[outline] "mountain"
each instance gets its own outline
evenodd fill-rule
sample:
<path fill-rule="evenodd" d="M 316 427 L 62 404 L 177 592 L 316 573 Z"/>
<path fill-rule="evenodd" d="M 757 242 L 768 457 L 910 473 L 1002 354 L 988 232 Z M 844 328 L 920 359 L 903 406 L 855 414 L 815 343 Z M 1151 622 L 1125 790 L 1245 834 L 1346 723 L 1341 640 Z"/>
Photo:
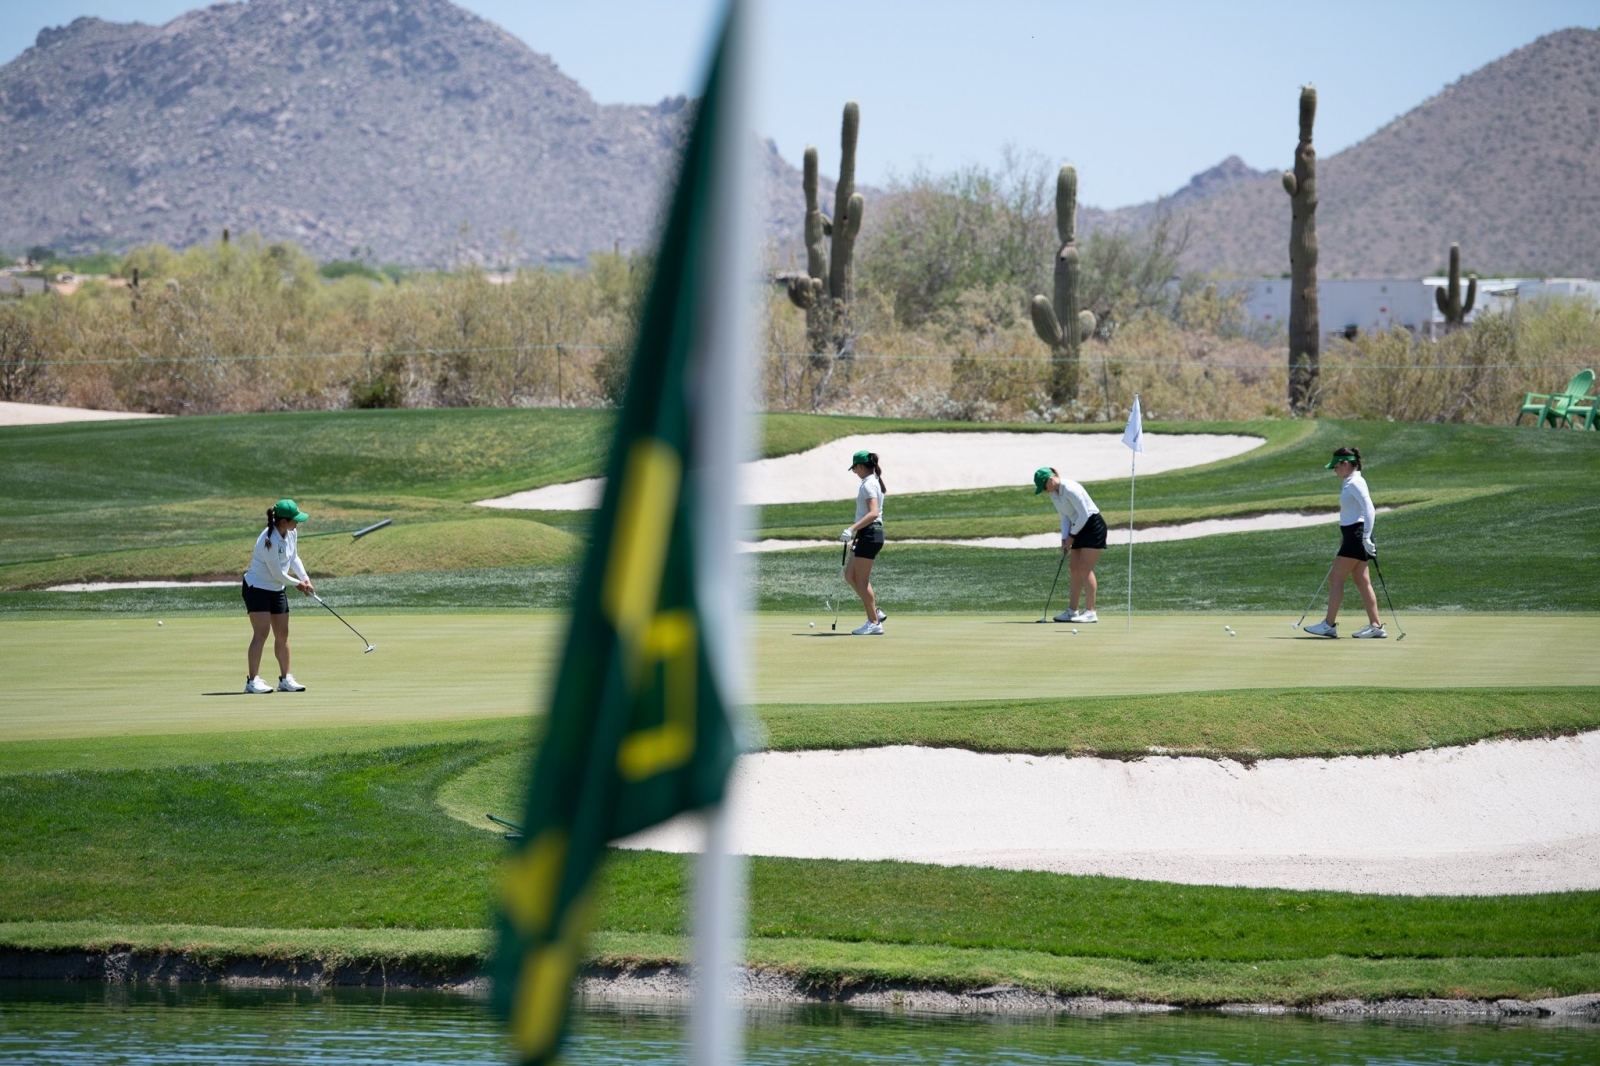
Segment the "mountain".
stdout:
<path fill-rule="evenodd" d="M 1352 147 L 1318 160 L 1318 264 L 1322 276 L 1418 276 L 1439 270 L 1453 241 L 1461 244 L 1464 266 L 1486 274 L 1600 277 L 1600 30 L 1570 29 L 1548 35 L 1473 72 Z M 1185 204 L 1177 194 L 1166 203 L 1192 226 L 1185 267 L 1244 275 L 1277 275 L 1288 270 L 1289 203 L 1276 173 L 1229 186 Z M 1298 90 L 1283 94 L 1283 167 L 1293 166 Z M 1106 214 L 1111 223 L 1151 205 Z"/>
<path fill-rule="evenodd" d="M 595 251 L 646 247 L 692 104 L 679 97 L 651 106 L 599 105 L 551 60 L 492 24 L 443 0 L 254 0 L 206 6 L 158 27 L 84 19 L 39 34 L 36 44 L 0 70 L 0 138 L 13 149 L 0 169 L 0 247 L 16 250 L 38 243 L 75 251 L 156 241 L 178 246 L 216 238 L 224 227 L 294 240 L 325 261 L 370 248 L 374 260 L 418 264 L 578 260 Z M 769 226 L 796 235 L 801 228 L 798 173 L 768 144 Z"/>

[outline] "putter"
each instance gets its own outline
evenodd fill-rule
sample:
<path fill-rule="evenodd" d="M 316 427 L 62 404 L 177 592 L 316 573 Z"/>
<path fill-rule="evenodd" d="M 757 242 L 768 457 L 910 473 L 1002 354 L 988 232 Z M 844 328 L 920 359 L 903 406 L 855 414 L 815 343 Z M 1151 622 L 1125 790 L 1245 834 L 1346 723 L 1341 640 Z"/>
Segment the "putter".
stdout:
<path fill-rule="evenodd" d="M 1057 585 L 1062 567 L 1067 557 L 1065 552 L 1063 552 L 1060 559 L 1043 612 L 1038 622 L 1044 623 L 1049 621 L 1048 612 L 1048 608 L 1053 598 L 1054 589 Z"/>
<path fill-rule="evenodd" d="M 1405 639 L 1406 634 L 1399 621 L 1379 563 L 1375 554 L 1372 559 L 1373 566 L 1377 570 L 1391 614 L 1391 618 L 1395 621 L 1399 634 L 1397 642 Z"/>
<path fill-rule="evenodd" d="M 504 835 L 505 840 L 519 840 L 524 838 L 524 832 L 523 827 L 490 813 L 486 814 L 487 819 L 509 830 Z"/>
<path fill-rule="evenodd" d="M 1312 607 L 1320 596 L 1323 588 L 1331 575 L 1332 570 L 1335 564 L 1330 564 L 1329 568 L 1313 596 L 1309 602 L 1305 611 L 1297 622 L 1292 624 L 1291 628 L 1299 630 Z"/>
<path fill-rule="evenodd" d="M 375 650 L 375 645 L 371 643 L 352 625 L 340 615 L 318 595 L 313 592 L 312 597 L 345 625 L 366 644 L 365 653 L 370 653 Z"/>
<path fill-rule="evenodd" d="M 841 577 L 843 577 L 843 568 L 846 567 L 850 545 L 847 543 L 843 545 L 841 553 Z M 833 619 L 830 625 L 830 631 L 836 631 L 839 606 L 839 601 L 832 603 L 832 609 L 834 613 Z"/>

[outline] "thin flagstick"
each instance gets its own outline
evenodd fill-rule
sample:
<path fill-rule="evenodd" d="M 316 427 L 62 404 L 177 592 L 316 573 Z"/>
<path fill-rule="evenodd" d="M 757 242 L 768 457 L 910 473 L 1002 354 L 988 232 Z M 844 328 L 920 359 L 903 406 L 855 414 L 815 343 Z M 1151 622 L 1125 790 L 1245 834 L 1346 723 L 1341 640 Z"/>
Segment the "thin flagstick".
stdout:
<path fill-rule="evenodd" d="M 1130 464 L 1130 497 L 1127 592 L 1127 629 L 1131 633 L 1131 601 L 1133 566 L 1134 506 L 1137 452 L 1132 452 Z"/>

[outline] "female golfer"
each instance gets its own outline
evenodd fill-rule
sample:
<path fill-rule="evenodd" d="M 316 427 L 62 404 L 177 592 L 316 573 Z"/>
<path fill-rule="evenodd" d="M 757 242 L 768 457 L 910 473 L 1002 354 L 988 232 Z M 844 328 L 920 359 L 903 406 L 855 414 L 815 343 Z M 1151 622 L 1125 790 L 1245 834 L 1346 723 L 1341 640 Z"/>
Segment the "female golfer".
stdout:
<path fill-rule="evenodd" d="M 1107 528 L 1096 506 L 1081 484 L 1061 477 L 1054 467 L 1036 469 L 1034 476 L 1035 495 L 1046 492 L 1060 515 L 1063 554 L 1069 555 L 1069 608 L 1054 617 L 1056 622 L 1097 623 L 1096 603 L 1097 581 L 1094 568 L 1107 543 Z M 1083 611 L 1077 610 L 1081 594 L 1085 597 Z"/>
<path fill-rule="evenodd" d="M 1305 632 L 1332 638 L 1337 638 L 1336 618 L 1342 602 L 1346 577 L 1352 578 L 1365 608 L 1369 624 L 1353 634 L 1353 638 L 1385 638 L 1387 633 L 1379 618 L 1377 599 L 1370 582 L 1367 563 L 1376 557 L 1377 550 L 1372 538 L 1375 519 L 1375 509 L 1361 470 L 1362 464 L 1359 448 L 1339 447 L 1325 468 L 1334 470 L 1343 482 L 1340 492 L 1340 518 L 1342 541 L 1329 574 L 1329 597 L 1325 621 L 1306 627 Z"/>
<path fill-rule="evenodd" d="M 314 588 L 297 553 L 297 525 L 310 517 L 299 510 L 293 499 L 282 499 L 267 510 L 267 527 L 256 539 L 250 567 L 243 576 L 242 593 L 253 633 L 248 652 L 248 676 L 244 692 L 254 694 L 273 692 L 273 688 L 259 677 L 259 667 L 269 627 L 274 637 L 274 651 L 280 670 L 277 691 L 296 692 L 306 689 L 294 679 L 290 669 L 287 585 L 295 585 L 304 596 L 312 595 Z"/>
<path fill-rule="evenodd" d="M 853 455 L 851 469 L 860 480 L 856 501 L 856 521 L 841 532 L 841 541 L 851 546 L 844 573 L 845 579 L 860 598 L 865 609 L 866 623 L 852 631 L 852 635 L 882 635 L 887 614 L 878 608 L 870 577 L 874 561 L 884 544 L 883 507 L 886 491 L 877 454 L 869 451 L 858 451 Z"/>

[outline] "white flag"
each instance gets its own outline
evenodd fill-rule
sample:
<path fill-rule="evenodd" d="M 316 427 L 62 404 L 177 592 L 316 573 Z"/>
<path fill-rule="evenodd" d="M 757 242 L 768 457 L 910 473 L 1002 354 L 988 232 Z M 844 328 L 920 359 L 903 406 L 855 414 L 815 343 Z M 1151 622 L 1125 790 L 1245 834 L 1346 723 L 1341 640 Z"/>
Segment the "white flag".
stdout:
<path fill-rule="evenodd" d="M 1141 455 L 1144 451 L 1142 436 L 1142 417 L 1139 396 L 1136 394 L 1123 436 L 1121 441 L 1134 452 Z"/>

